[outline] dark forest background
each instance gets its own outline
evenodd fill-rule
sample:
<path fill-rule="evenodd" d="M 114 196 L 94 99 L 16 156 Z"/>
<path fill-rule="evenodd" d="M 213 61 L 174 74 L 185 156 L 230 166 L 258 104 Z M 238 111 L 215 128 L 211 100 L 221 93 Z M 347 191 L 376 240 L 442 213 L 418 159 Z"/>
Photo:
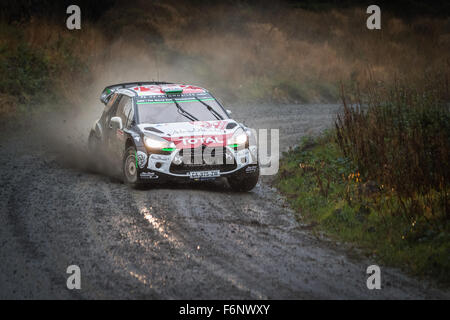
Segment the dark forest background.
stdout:
<path fill-rule="evenodd" d="M 55 19 L 65 19 L 65 9 L 72 4 L 76 4 L 85 9 L 83 13 L 84 18 L 94 21 L 98 20 L 109 8 L 121 3 L 125 4 L 132 5 L 133 1 L 116 0 L 101 0 L 97 1 L 81 0 L 63 0 L 59 1 L 51 0 L 18 0 L 16 1 L 4 1 L 0 6 L 3 16 L 8 18 L 11 21 L 16 21 L 24 19 L 28 19 L 33 16 L 40 16 Z M 376 4 L 391 12 L 397 16 L 409 19 L 419 15 L 421 16 L 425 15 L 446 17 L 450 15 L 450 2 L 445 0 L 428 1 L 408 0 L 402 0 L 392 1 L 384 0 L 372 1 L 350 0 L 285 0 L 285 4 L 294 8 L 299 8 L 318 11 L 356 7 L 366 7 L 372 4 Z M 258 3 L 269 6 L 273 5 L 273 1 L 224 0 L 220 3 L 225 3 L 230 5 L 253 4 Z M 214 4 L 214 1 L 200 0 L 188 0 L 182 1 L 183 5 L 209 5 Z"/>
<path fill-rule="evenodd" d="M 190 82 L 210 88 L 227 102 L 251 101 L 266 102 L 335 102 L 339 100 L 339 85 L 357 83 L 363 86 L 373 79 L 388 81 L 404 77 L 414 82 L 418 75 L 448 68 L 450 45 L 449 1 L 378 1 L 382 11 L 382 29 L 374 31 L 366 29 L 366 9 L 370 1 L 300 1 L 288 0 L 279 2 L 234 0 L 215 2 L 200 0 L 176 1 L 132 1 L 114 0 L 92 1 L 52 1 L 20 0 L 1 2 L 0 29 L 0 115 L 15 115 L 29 109 L 74 108 L 86 104 L 86 100 L 93 101 L 103 87 L 111 83 L 135 80 L 164 80 L 178 82 Z M 82 29 L 74 31 L 66 29 L 66 7 L 72 3 L 81 6 Z"/>

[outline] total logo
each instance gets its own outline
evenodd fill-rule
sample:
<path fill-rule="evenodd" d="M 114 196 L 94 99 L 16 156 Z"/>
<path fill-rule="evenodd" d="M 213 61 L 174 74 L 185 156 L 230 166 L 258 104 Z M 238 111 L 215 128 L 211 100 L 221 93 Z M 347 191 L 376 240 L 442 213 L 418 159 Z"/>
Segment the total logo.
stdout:
<path fill-rule="evenodd" d="M 192 137 L 188 138 L 181 138 L 183 145 L 196 145 L 201 143 L 202 144 L 223 144 L 224 142 L 221 138 L 217 137 L 201 137 L 195 138 Z"/>

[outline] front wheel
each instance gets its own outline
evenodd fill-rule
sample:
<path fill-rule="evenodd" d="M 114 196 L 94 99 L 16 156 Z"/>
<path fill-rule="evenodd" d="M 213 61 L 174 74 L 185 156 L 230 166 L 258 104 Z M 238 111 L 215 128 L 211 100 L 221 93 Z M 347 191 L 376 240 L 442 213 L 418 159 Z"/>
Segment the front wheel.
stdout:
<path fill-rule="evenodd" d="M 124 183 L 133 187 L 137 187 L 140 183 L 140 179 L 138 175 L 138 171 L 136 155 L 136 151 L 135 147 L 129 147 L 126 151 L 124 155 L 123 164 L 123 173 Z"/>
<path fill-rule="evenodd" d="M 256 185 L 258 181 L 259 177 L 259 168 L 258 166 L 257 170 L 251 173 L 243 173 L 239 175 L 233 176 L 227 178 L 229 184 L 234 191 L 243 192 L 249 191 L 253 189 Z"/>

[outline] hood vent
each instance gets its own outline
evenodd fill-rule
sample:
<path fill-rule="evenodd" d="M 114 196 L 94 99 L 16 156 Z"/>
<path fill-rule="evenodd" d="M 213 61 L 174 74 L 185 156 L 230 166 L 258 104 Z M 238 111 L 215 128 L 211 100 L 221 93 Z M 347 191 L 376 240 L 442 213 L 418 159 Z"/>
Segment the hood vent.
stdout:
<path fill-rule="evenodd" d="M 144 130 L 149 131 L 155 132 L 158 133 L 163 133 L 162 131 L 157 129 L 153 127 L 148 127 L 144 128 Z"/>

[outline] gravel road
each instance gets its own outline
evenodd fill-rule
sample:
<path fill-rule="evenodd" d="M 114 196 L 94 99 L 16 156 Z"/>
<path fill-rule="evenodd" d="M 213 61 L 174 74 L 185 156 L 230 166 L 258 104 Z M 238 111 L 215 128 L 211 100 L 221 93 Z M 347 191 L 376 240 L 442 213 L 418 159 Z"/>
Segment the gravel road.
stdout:
<path fill-rule="evenodd" d="M 362 256 L 354 249 L 325 239 L 319 239 L 297 221 L 285 202 L 264 178 L 250 193 L 233 193 L 223 181 L 207 184 L 185 185 L 163 185 L 137 190 L 130 189 L 114 176 L 96 173 L 89 169 L 84 144 L 89 127 L 95 118 L 93 114 L 80 115 L 75 113 L 23 124 L 18 130 L 2 129 L 0 141 L 2 151 L 0 166 L 1 183 L 0 224 L 0 298 L 115 299 L 343 299 L 351 298 L 372 299 L 397 299 L 450 298 L 450 293 L 428 282 L 411 279 L 399 271 L 380 265 L 382 273 L 382 290 L 368 290 L 366 286 L 366 267 L 377 262 Z M 296 144 L 304 134 L 316 134 L 330 125 L 337 105 L 300 105 L 231 107 L 234 118 L 256 128 L 280 128 L 281 149 Z M 66 285 L 66 268 L 73 263 L 81 268 L 81 290 L 67 290 Z"/>

